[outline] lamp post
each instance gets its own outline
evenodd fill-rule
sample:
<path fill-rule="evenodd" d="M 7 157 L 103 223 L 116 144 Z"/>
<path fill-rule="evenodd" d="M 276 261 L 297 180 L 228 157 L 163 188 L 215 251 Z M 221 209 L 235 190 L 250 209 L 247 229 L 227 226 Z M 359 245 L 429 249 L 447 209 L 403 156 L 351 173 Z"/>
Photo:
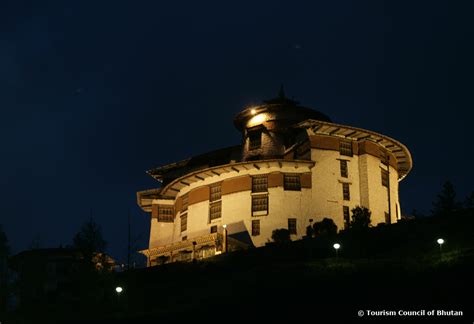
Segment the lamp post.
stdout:
<path fill-rule="evenodd" d="M 335 248 L 336 254 L 336 260 L 338 257 L 338 250 L 340 249 L 341 245 L 339 243 L 335 243 L 333 246 L 334 250 Z"/>
<path fill-rule="evenodd" d="M 115 290 L 117 294 L 117 304 L 119 307 L 120 303 L 120 296 L 123 291 L 123 288 L 121 286 L 117 286 L 115 289 Z"/>
<path fill-rule="evenodd" d="M 224 253 L 227 253 L 228 252 L 227 235 L 227 224 L 223 224 L 223 247 Z"/>
<path fill-rule="evenodd" d="M 438 241 L 437 242 L 439 245 L 440 253 L 442 253 L 442 246 L 444 243 L 445 242 L 444 239 L 440 238 L 436 240 Z"/>

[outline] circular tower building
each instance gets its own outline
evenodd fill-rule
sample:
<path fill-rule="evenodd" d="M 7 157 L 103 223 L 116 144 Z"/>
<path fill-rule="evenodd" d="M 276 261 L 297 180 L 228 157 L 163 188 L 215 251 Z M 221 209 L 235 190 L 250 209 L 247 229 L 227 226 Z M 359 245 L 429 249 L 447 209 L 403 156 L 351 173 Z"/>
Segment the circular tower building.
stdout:
<path fill-rule="evenodd" d="M 150 170 L 148 174 L 160 182 L 159 188 L 137 192 L 138 205 L 150 215 L 150 236 L 149 249 L 142 251 L 148 258 L 150 265 L 166 262 L 180 261 L 203 258 L 245 246 L 262 246 L 271 240 L 273 230 L 287 228 L 293 241 L 305 237 L 307 226 L 326 218 L 332 219 L 339 230 L 349 227 L 352 209 L 358 206 L 367 207 L 371 212 L 372 225 L 383 223 L 390 224 L 402 218 L 397 185 L 412 169 L 412 159 L 409 150 L 400 142 L 385 135 L 368 130 L 332 122 L 325 114 L 299 105 L 296 101 L 285 98 L 282 88 L 277 98 L 265 101 L 260 105 L 244 109 L 234 117 L 234 124 L 242 134 L 242 145 L 220 149 Z"/>

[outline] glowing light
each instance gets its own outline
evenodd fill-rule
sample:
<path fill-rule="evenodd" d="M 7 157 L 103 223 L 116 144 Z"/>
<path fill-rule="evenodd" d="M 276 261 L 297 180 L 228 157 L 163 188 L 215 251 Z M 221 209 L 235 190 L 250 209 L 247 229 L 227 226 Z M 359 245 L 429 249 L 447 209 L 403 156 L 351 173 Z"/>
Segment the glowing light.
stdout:
<path fill-rule="evenodd" d="M 439 244 L 440 245 L 444 244 L 444 239 L 440 238 L 437 240 L 438 245 Z"/>
<path fill-rule="evenodd" d="M 226 229 L 227 225 L 225 224 L 223 224 L 223 228 Z"/>
<path fill-rule="evenodd" d="M 263 123 L 267 118 L 266 114 L 258 114 L 251 118 L 248 124 L 250 127 L 253 126 Z"/>
<path fill-rule="evenodd" d="M 341 246 L 339 243 L 336 243 L 333 245 L 334 249 L 338 250 Z"/>
<path fill-rule="evenodd" d="M 119 295 L 123 290 L 123 288 L 119 286 L 115 288 L 115 290 Z"/>
<path fill-rule="evenodd" d="M 254 115 L 256 114 L 256 109 L 251 109 L 251 114 Z"/>

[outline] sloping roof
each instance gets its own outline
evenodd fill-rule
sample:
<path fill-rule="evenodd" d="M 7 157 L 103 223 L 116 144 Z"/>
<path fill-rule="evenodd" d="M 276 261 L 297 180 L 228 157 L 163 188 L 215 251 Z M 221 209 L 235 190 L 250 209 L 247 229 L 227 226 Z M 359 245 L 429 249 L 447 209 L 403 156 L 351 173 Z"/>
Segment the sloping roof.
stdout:
<path fill-rule="evenodd" d="M 239 162 L 241 158 L 241 146 L 239 145 L 232 146 L 215 150 L 202 154 L 177 162 L 158 167 L 147 171 L 148 174 L 165 185 L 177 178 L 178 178 L 187 173 L 210 167 L 227 164 L 232 162 Z"/>
<path fill-rule="evenodd" d="M 355 127 L 315 120 L 306 120 L 294 126 L 294 127 L 310 129 L 314 134 L 318 134 L 336 136 L 350 139 L 356 141 L 365 140 L 374 142 L 383 147 L 395 157 L 397 161 L 399 181 L 400 181 L 409 173 L 413 166 L 413 162 L 411 154 L 407 147 L 398 141 L 388 136 L 380 134 L 376 132 Z"/>

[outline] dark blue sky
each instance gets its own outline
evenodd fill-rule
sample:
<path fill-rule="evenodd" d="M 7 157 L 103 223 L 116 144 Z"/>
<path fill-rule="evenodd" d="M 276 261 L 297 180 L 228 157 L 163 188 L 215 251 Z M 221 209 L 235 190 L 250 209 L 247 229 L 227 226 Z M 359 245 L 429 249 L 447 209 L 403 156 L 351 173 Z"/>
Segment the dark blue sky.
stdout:
<path fill-rule="evenodd" d="M 414 168 L 400 186 L 402 211 L 410 214 L 413 208 L 427 212 L 443 181 L 451 179 L 461 199 L 474 189 L 470 164 L 474 157 L 472 140 L 474 53 L 473 3 L 468 1 L 311 1 L 224 2 L 182 1 L 0 1 L 0 198 L 0 218 L 15 253 L 28 247 L 36 235 L 44 248 L 70 243 L 73 235 L 91 214 L 102 227 L 112 256 L 122 259 L 126 252 L 127 212 L 132 214 L 134 236 L 141 236 L 141 248 L 147 247 L 149 218 L 135 204 L 135 191 L 154 187 L 157 183 L 144 173 L 148 169 L 217 148 L 240 143 L 240 135 L 233 127 L 231 118 L 245 106 L 274 96 L 282 82 L 289 97 L 293 96 L 303 104 L 326 113 L 336 122 L 381 132 L 406 144 L 413 154 Z"/>

